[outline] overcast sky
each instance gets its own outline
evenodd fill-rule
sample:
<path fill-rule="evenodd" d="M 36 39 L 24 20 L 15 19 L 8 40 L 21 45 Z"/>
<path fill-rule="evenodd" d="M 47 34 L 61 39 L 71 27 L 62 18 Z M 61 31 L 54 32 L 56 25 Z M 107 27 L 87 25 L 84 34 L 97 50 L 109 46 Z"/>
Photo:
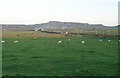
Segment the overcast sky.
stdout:
<path fill-rule="evenodd" d="M 95 23 L 100 23 L 104 25 L 117 25 L 118 23 L 118 1 L 120 0 L 0 0 L 0 23 L 9 24 L 30 24 L 41 23 L 51 21 L 55 21 L 72 22 L 90 23 L 92 24 Z"/>

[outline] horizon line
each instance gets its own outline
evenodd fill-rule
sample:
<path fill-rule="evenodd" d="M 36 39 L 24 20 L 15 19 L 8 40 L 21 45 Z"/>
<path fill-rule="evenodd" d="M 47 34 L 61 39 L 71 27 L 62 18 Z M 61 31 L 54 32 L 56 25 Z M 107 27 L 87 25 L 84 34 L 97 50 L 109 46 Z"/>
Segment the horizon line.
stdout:
<path fill-rule="evenodd" d="M 51 22 L 64 22 L 66 21 L 50 21 L 46 22 L 36 23 L 0 23 L 1 24 L 6 24 L 10 25 L 12 24 L 15 25 L 13 24 L 22 25 L 28 25 L 35 24 L 39 24 Z M 94 24 L 92 25 L 97 24 L 99 24 L 100 26 L 100 24 L 104 26 L 119 26 L 119 24 L 113 25 L 106 25 L 102 23 L 86 23 L 87 24 Z M 77 22 L 73 22 L 69 21 L 69 22 L 67 20 L 66 23 L 85 23 L 86 22 L 78 22 L 76 21 Z"/>

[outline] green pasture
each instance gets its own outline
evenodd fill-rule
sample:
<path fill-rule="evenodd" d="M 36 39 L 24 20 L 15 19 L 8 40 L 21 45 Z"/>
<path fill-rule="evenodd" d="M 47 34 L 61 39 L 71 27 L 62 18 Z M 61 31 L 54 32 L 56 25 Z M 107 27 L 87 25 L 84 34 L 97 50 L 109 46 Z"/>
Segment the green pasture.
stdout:
<path fill-rule="evenodd" d="M 108 42 L 108 39 L 102 38 L 103 41 L 102 42 L 98 41 L 101 39 L 96 37 L 82 36 L 77 36 L 77 37 L 49 38 L 43 38 L 39 37 L 35 39 L 31 37 L 3 37 L 3 41 L 4 39 L 6 42 L 2 44 L 2 54 L 3 64 L 2 62 L 3 68 L 3 76 L 7 76 L 5 75 L 12 76 L 17 76 L 15 75 L 22 76 L 114 76 L 118 75 L 118 40 L 116 39 L 111 39 L 111 42 Z M 61 44 L 56 43 L 60 40 L 63 41 Z M 80 43 L 83 39 L 85 42 L 85 44 Z M 20 41 L 17 43 L 12 43 L 16 40 Z M 70 41 L 67 39 L 71 39 L 71 41 Z"/>

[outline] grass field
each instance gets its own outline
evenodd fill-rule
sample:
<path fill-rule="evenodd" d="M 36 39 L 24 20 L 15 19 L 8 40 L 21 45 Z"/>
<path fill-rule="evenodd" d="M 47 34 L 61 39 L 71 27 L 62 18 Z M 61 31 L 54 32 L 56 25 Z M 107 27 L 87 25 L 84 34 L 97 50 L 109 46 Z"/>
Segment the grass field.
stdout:
<path fill-rule="evenodd" d="M 111 42 L 108 42 L 108 39 L 102 38 L 103 41 L 101 42 L 99 41 L 100 39 L 101 38 L 86 36 L 66 37 L 61 35 L 55 35 L 51 36 L 51 34 L 47 34 L 47 36 L 45 37 L 43 37 L 43 33 L 37 33 L 37 35 L 40 34 L 35 40 L 33 37 L 29 37 L 29 35 L 26 36 L 22 35 L 18 36 L 14 35 L 8 35 L 3 36 L 3 40 L 7 41 L 2 45 L 3 69 L 3 76 L 7 75 L 12 76 L 18 75 L 23 76 L 117 76 L 118 74 L 118 40 L 116 39 L 111 39 Z M 60 40 L 64 42 L 61 44 L 56 43 Z M 20 41 L 18 43 L 14 43 L 12 42 L 16 40 Z M 83 39 L 85 42 L 85 44 L 80 43 Z M 71 41 L 67 41 L 70 37 Z"/>

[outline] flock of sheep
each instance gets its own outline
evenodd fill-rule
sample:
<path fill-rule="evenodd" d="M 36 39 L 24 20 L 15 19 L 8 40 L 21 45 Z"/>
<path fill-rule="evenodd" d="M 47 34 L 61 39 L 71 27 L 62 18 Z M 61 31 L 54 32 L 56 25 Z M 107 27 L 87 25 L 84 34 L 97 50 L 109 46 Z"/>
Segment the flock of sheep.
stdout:
<path fill-rule="evenodd" d="M 85 41 L 83 40 L 80 42 L 83 44 L 85 44 Z M 58 41 L 58 44 L 60 44 L 64 41 Z M 68 39 L 68 41 L 71 41 L 71 39 Z M 108 42 L 111 42 L 111 40 L 108 40 Z M 98 40 L 101 42 L 102 42 L 102 40 Z M 120 40 L 118 40 L 119 41 L 120 43 Z"/>
<path fill-rule="evenodd" d="M 20 41 L 17 40 L 12 43 L 18 43 Z M 5 41 L 3 39 L 0 43 L 5 43 Z"/>
<path fill-rule="evenodd" d="M 14 43 L 18 43 L 20 41 L 16 40 L 14 41 L 12 42 Z M 61 41 L 56 42 L 59 44 L 63 43 L 63 41 L 59 40 Z M 85 44 L 85 41 L 83 40 L 80 42 L 83 44 Z M 5 41 L 3 39 L 0 43 L 5 43 Z M 71 39 L 68 39 L 68 41 L 71 41 Z M 108 42 L 111 42 L 111 40 L 108 40 Z M 101 42 L 102 42 L 102 40 L 98 40 Z M 118 40 L 119 41 L 120 43 L 120 40 Z M 34 37 L 34 39 L 35 39 L 35 38 Z"/>
<path fill-rule="evenodd" d="M 60 44 L 64 41 L 58 41 L 58 44 Z M 81 44 L 82 42 L 84 45 L 85 41 L 82 40 Z M 68 39 L 68 41 L 71 41 L 71 39 Z"/>

